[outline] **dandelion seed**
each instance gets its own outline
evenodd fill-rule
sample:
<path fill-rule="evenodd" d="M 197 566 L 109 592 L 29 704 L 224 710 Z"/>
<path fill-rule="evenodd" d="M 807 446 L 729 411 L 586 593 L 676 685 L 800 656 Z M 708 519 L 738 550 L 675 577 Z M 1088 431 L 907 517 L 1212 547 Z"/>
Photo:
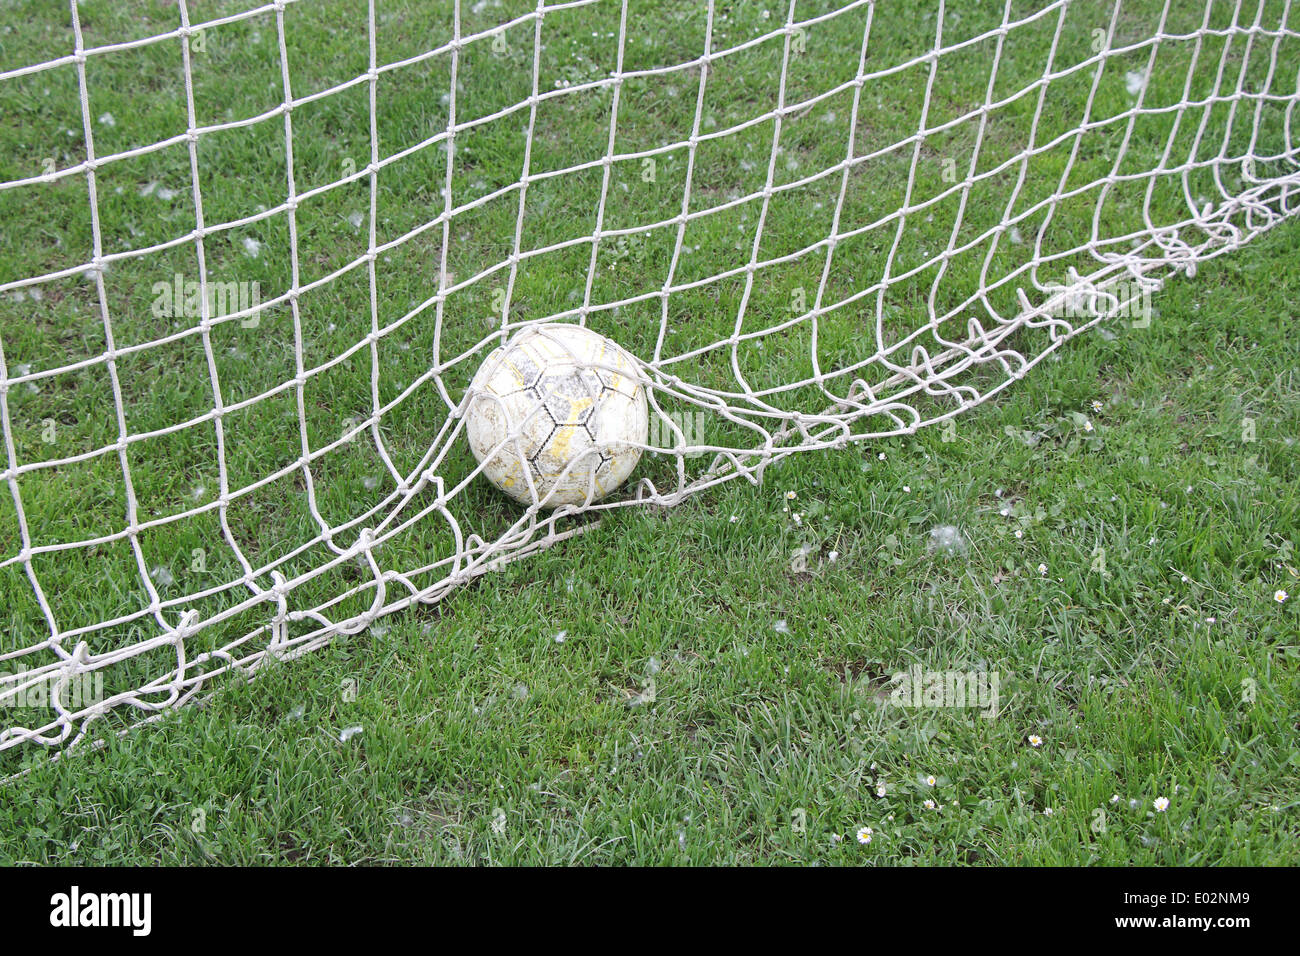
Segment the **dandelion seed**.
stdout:
<path fill-rule="evenodd" d="M 865 826 L 857 830 L 856 837 L 858 842 L 863 845 L 871 844 L 874 832 L 871 827 Z"/>
<path fill-rule="evenodd" d="M 246 237 L 241 241 L 246 254 L 255 258 L 259 256 L 261 249 L 261 243 L 257 240 L 251 237 Z"/>
<path fill-rule="evenodd" d="M 345 743 L 353 737 L 363 733 L 363 727 L 359 725 L 345 728 L 339 733 L 339 740 Z"/>
<path fill-rule="evenodd" d="M 1159 797 L 1154 800 L 1154 807 L 1156 811 L 1162 813 L 1166 811 L 1170 803 L 1169 799 L 1165 797 Z"/>
<path fill-rule="evenodd" d="M 1027 739 L 1030 745 L 1035 748 L 1041 747 L 1043 743 L 1043 739 L 1038 734 L 1030 734 Z"/>
<path fill-rule="evenodd" d="M 1287 600 L 1289 596 L 1287 590 L 1279 589 L 1273 593 L 1273 598 L 1276 603 L 1281 604 Z"/>
<path fill-rule="evenodd" d="M 790 627 L 785 619 L 780 619 L 774 624 L 774 629 L 777 633 L 786 634 L 790 633 Z"/>
<path fill-rule="evenodd" d="M 111 113 L 105 112 L 98 117 L 98 122 L 102 125 L 109 127 L 114 127 L 116 123 L 115 119 Z"/>
<path fill-rule="evenodd" d="M 883 461 L 887 460 L 886 459 L 886 453 L 882 452 L 878 454 L 878 460 Z"/>
<path fill-rule="evenodd" d="M 797 526 L 802 524 L 802 513 L 796 512 L 792 514 L 792 518 Z"/>
<path fill-rule="evenodd" d="M 1043 809 L 1043 814 L 1046 816 L 1053 816 L 1055 812 L 1053 808 L 1049 807 Z"/>
<path fill-rule="evenodd" d="M 564 643 L 567 638 L 567 630 L 561 630 L 554 635 L 553 639 L 555 643 L 560 644 Z"/>
<path fill-rule="evenodd" d="M 732 514 L 729 519 L 729 522 L 733 524 L 739 522 L 740 519 L 738 515 Z"/>
<path fill-rule="evenodd" d="M 887 795 L 887 789 L 886 785 L 882 783 L 877 785 L 875 793 L 877 797 L 882 798 Z"/>
<path fill-rule="evenodd" d="M 151 577 L 158 586 L 163 587 L 169 587 L 175 583 L 175 578 L 171 571 L 166 566 L 160 565 L 153 568 L 150 573 Z"/>
<path fill-rule="evenodd" d="M 839 555 L 838 551 L 830 551 L 827 556 L 828 563 L 834 564 L 838 561 Z"/>

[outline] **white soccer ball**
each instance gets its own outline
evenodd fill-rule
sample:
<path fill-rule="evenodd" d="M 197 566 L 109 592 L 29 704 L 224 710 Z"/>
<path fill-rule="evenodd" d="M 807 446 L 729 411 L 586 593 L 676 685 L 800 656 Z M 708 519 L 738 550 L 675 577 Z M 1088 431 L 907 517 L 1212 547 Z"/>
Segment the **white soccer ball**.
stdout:
<path fill-rule="evenodd" d="M 466 428 L 470 448 L 488 480 L 516 501 L 548 507 L 597 501 L 619 487 L 636 466 L 648 437 L 648 407 L 645 392 L 637 378 L 635 361 L 615 342 L 584 327 L 568 324 L 547 324 L 525 328 L 487 357 L 471 382 Z"/>

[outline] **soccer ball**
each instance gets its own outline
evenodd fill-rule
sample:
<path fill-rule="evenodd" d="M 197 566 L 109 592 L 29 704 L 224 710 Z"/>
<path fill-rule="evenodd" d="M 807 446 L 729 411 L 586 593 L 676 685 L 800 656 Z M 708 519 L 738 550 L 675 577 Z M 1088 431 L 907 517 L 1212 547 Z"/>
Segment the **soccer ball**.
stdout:
<path fill-rule="evenodd" d="M 597 501 L 620 486 L 637 464 L 648 435 L 648 409 L 645 391 L 637 379 L 635 361 L 615 342 L 580 325 L 546 324 L 525 328 L 487 357 L 471 382 L 465 430 L 473 456 L 484 465 L 483 474 L 492 484 L 523 505 L 538 502 L 546 508 Z"/>

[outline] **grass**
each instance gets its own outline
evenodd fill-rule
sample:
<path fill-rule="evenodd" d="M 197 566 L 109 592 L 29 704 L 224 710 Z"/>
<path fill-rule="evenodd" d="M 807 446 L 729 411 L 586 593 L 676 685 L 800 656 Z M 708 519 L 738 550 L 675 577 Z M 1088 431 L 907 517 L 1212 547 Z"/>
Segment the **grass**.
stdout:
<path fill-rule="evenodd" d="M 780 462 L 758 487 L 733 482 L 675 508 L 610 512 L 599 529 L 297 661 L 120 739 L 100 727 L 106 747 L 54 763 L 29 750 L 0 754 L 2 769 L 31 768 L 0 805 L 0 862 L 178 863 L 357 862 L 1294 864 L 1297 860 L 1297 597 L 1278 604 L 1275 590 L 1297 591 L 1297 348 L 1293 334 L 1300 234 L 1293 222 L 1157 294 L 1150 328 L 1113 324 L 1079 338 L 992 403 L 943 428 Z M 9 395 L 19 461 L 47 460 L 112 444 L 118 435 L 111 386 L 99 365 Z M 187 151 L 179 148 L 102 170 L 107 252 L 156 244 L 194 226 Z M 94 66 L 97 153 L 158 140 L 185 126 L 170 52 L 148 48 Z M 26 189 L 0 191 L 0 283 L 77 263 L 89 240 L 84 176 L 24 204 Z M 7 365 L 64 365 L 104 350 L 93 284 L 77 278 L 0 306 Z M 121 470 L 114 454 L 24 478 L 24 506 L 41 542 L 77 540 L 122 529 Z M 201 121 L 252 115 L 282 98 L 273 22 L 211 30 L 195 89 Z M 214 137 L 201 188 L 210 223 L 274 207 L 285 195 L 282 121 Z M 160 429 L 212 408 L 204 351 L 193 338 L 138 351 L 120 367 L 129 431 Z M 25 119 L 0 128 L 0 179 L 27 175 L 53 142 L 79 157 L 74 71 L 0 84 L 0 100 Z M 64 628 L 136 610 L 145 598 L 131 549 L 121 544 L 37 562 Z M 673 229 L 601 251 L 589 322 L 645 357 L 655 352 L 659 303 L 605 313 L 598 304 L 662 285 Z M 218 484 L 212 431 L 192 427 L 131 451 L 141 512 L 169 516 L 210 500 Z M 369 160 L 368 108 L 363 87 L 294 110 L 296 186 L 301 193 Z M 321 89 L 366 69 L 357 3 L 290 7 L 294 94 Z M 219 326 L 213 340 L 226 402 L 254 396 L 293 376 L 294 317 L 280 308 L 254 329 Z M 152 283 L 194 271 L 192 245 L 114 264 L 105 276 L 118 344 L 149 342 L 192 323 L 150 313 Z M 363 179 L 297 211 L 304 283 L 364 253 L 370 193 Z M 213 510 L 158 527 L 141 546 L 186 595 L 239 573 Z M 255 403 L 226 423 L 231 488 L 243 487 L 300 454 L 293 392 Z M 367 275 L 360 268 L 303 296 L 298 320 L 308 366 L 336 357 L 370 330 Z M 603 5 L 546 18 L 542 90 L 602 75 L 620 8 Z M 280 554 L 317 533 L 291 474 L 228 510 L 232 536 L 255 558 Z M 261 282 L 265 299 L 284 289 L 292 254 L 284 214 L 207 240 L 213 276 Z M 610 99 L 586 93 L 539 107 L 534 172 L 604 154 Z M 446 62 L 433 59 L 382 85 L 385 154 L 445 127 Z M 689 134 L 698 76 L 627 87 L 617 150 L 644 149 Z M 492 113 L 528 95 L 532 28 L 507 33 L 506 53 L 466 53 L 457 120 Z M 441 211 L 445 153 L 420 150 L 380 178 L 379 241 L 399 237 Z M 590 246 L 583 245 L 526 261 L 508 291 L 512 322 L 583 305 Z M 312 468 L 320 510 L 331 524 L 349 520 L 393 486 L 365 435 Z M 483 195 L 519 180 L 524 117 L 513 115 L 457 139 L 453 195 Z M 881 700 L 890 675 L 913 667 L 998 674 L 1000 710 L 888 707 Z M 590 234 L 599 173 L 530 184 L 522 249 Z M 373 410 L 367 350 L 313 379 L 303 396 L 313 448 Z M 771 124 L 700 147 L 694 185 L 706 207 L 762 185 Z M 639 162 L 614 172 L 606 229 L 657 222 L 677 214 L 686 158 L 677 150 L 644 183 Z M 505 196 L 457 218 L 447 265 L 459 282 L 511 253 L 518 197 Z M 396 248 L 382 261 L 381 325 L 396 321 L 435 292 L 442 235 L 435 229 Z M 701 277 L 748 258 L 756 209 L 746 205 L 692 222 L 679 279 Z M 773 44 L 763 44 L 709 86 L 705 117 L 720 127 L 772 108 Z M 693 58 L 703 33 L 696 5 L 659 4 L 633 26 L 626 68 Z M 730 332 L 744 283 L 726 280 L 672 304 L 669 357 Z M 827 232 L 837 176 L 772 204 L 762 256 L 782 255 Z M 791 126 L 783 177 L 842 160 L 847 103 L 830 101 Z M 921 71 L 908 70 L 871 88 L 863 121 L 876 148 L 914 132 Z M 427 369 L 433 339 L 429 309 L 382 338 L 381 404 Z M 837 81 L 861 40 L 862 20 L 833 19 L 790 78 L 797 97 Z M 492 330 L 502 271 L 449 298 L 441 354 L 460 354 Z M 910 166 L 911 147 L 883 155 L 851 192 L 844 219 L 861 225 L 897 210 Z M 1 652 L 29 646 L 49 634 L 20 566 L 0 568 Z M 445 407 L 428 391 L 386 415 L 382 435 L 399 469 L 422 456 Z M 813 255 L 761 274 L 745 320 L 760 329 L 786 313 L 792 287 L 816 288 L 823 260 Z M 84 4 L 91 44 L 173 27 L 165 7 Z M 380 62 L 420 52 L 442 14 L 415 3 L 383 8 Z M 0 47 L 0 69 L 60 53 L 60 16 L 38 4 Z M 755 387 L 807 376 L 808 336 L 795 332 L 741 358 Z M 894 224 L 847 242 L 829 302 L 876 281 Z M 974 137 L 969 122 L 927 143 L 912 200 L 943 192 L 942 157 L 966 169 Z M 920 12 L 881 14 L 872 36 L 891 61 L 925 49 L 934 27 Z M 940 120 L 985 99 L 988 52 L 973 50 L 933 103 Z M 1028 129 L 1033 99 L 997 112 L 980 149 L 981 170 L 1015 153 Z M 897 274 L 946 245 L 955 204 L 943 198 L 900 251 Z M 860 355 L 858 306 L 831 315 L 818 348 L 823 368 Z M 998 74 L 1003 96 L 1039 76 L 1055 15 Z M 1015 166 L 968 209 L 963 242 L 1005 219 Z M 979 286 L 983 246 L 951 261 L 936 305 L 949 309 Z M 1088 236 L 1095 193 L 1058 208 L 1049 237 L 1063 249 Z M 927 272 L 890 288 L 882 308 L 905 330 L 935 276 Z M 387 549 L 396 568 L 447 549 L 446 528 L 424 526 Z M 487 489 L 471 487 L 462 505 L 483 530 L 502 526 L 515 512 Z M 1059 188 L 1062 156 L 1050 152 L 1028 167 L 1020 206 Z M 1062 82 L 1037 139 L 1070 127 L 1087 88 Z M 1104 129 L 1089 141 L 1075 176 L 1104 174 L 1118 140 Z M 1158 116 L 1134 130 L 1136 160 L 1157 159 L 1171 126 Z M 1102 221 L 1116 228 L 1141 208 L 1144 186 L 1112 193 Z M 1185 61 L 1158 62 L 1148 96 L 1180 96 Z M 748 4 L 730 9 L 728 44 L 770 28 Z M 951 4 L 954 31 L 985 30 L 1001 11 Z M 1127 108 L 1123 71 L 1106 77 L 1095 116 Z M 1089 23 L 1067 21 L 1060 57 L 1086 56 Z M 723 388 L 730 370 L 703 360 L 676 373 Z M 13 512 L 0 510 L 0 554 L 19 548 Z M 304 607 L 329 597 L 343 573 L 304 587 Z M 1136 4 L 1116 28 L 1139 37 L 1150 4 Z M 1003 243 L 990 274 L 1020 267 L 1025 254 Z M 953 553 L 932 549 L 933 531 L 951 525 L 961 538 Z M 89 636 L 103 647 L 146 634 L 126 628 Z M 512 12 L 491 6 L 471 15 L 478 30 Z M 1177 211 L 1180 196 L 1157 189 L 1154 212 Z M 672 476 L 671 461 L 646 461 L 644 473 Z"/>

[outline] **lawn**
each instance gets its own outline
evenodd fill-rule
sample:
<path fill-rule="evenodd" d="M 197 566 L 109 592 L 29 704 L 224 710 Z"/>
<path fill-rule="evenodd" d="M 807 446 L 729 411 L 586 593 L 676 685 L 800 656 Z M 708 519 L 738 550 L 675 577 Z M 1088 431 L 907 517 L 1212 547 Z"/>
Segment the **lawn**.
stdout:
<path fill-rule="evenodd" d="M 129 712 L 90 725 L 97 741 L 56 760 L 31 745 L 0 752 L 0 772 L 14 773 L 0 801 L 0 863 L 470 863 L 1291 864 L 1298 862 L 1300 387 L 1295 326 L 1300 230 L 1293 220 L 1155 293 L 1150 322 L 1108 321 L 1067 342 L 999 396 L 943 425 L 780 459 L 761 478 L 712 487 L 677 506 L 611 509 L 586 533 L 290 661 L 120 736 Z M 426 380 L 432 350 L 453 397 L 477 365 L 473 351 L 501 324 L 584 310 L 592 326 L 704 388 L 735 387 L 731 366 L 712 355 L 670 362 L 733 332 L 782 324 L 798 287 L 836 302 L 874 283 L 892 246 L 895 274 L 918 273 L 823 316 L 815 351 L 823 369 L 864 359 L 863 322 L 893 339 L 1024 265 L 1038 218 L 933 270 L 919 268 L 948 244 L 966 243 L 1063 187 L 1107 174 L 1125 128 L 1101 127 L 1069 166 L 1071 142 L 982 180 L 956 230 L 957 195 L 936 199 L 898 241 L 892 220 L 847 241 L 827 279 L 818 253 L 711 283 L 705 279 L 757 256 L 780 259 L 827 235 L 840 175 L 778 194 L 756 240 L 757 204 L 745 201 L 676 227 L 689 162 L 685 148 L 614 165 L 530 182 L 524 218 L 516 191 L 531 124 L 533 173 L 599 158 L 609 148 L 609 89 L 561 95 L 457 135 L 452 167 L 436 142 L 369 176 L 314 194 L 289 217 L 278 204 L 363 169 L 372 156 L 367 83 L 294 107 L 291 165 L 282 117 L 202 138 L 198 180 L 208 223 L 266 216 L 204 238 L 210 278 L 257 283 L 269 301 L 295 281 L 311 290 L 250 326 L 228 321 L 197 337 L 191 318 L 155 314 L 156 283 L 196 274 L 194 241 L 111 262 L 100 289 L 79 273 L 0 295 L 0 340 L 9 376 L 58 369 L 9 389 L 10 460 L 60 462 L 21 476 L 22 502 L 33 543 L 105 541 L 32 559 L 58 622 L 98 652 L 154 634 L 148 615 L 96 630 L 149 604 L 140 563 L 163 599 L 221 614 L 248 593 L 218 586 L 294 550 L 286 575 L 329 554 L 317 518 L 352 530 L 427 452 L 452 404 Z M 851 175 L 840 221 L 860 226 L 947 189 L 945 157 L 991 169 L 1017 155 L 1034 120 L 1034 97 L 1020 97 L 990 116 L 887 151 Z M 771 121 L 699 144 L 691 188 L 706 209 L 843 161 L 852 89 L 791 120 L 771 170 Z M 1129 42 L 1148 33 L 1161 5 L 1135 2 L 1114 18 L 1079 4 L 1029 25 L 991 83 L 987 47 L 952 54 L 931 104 L 931 126 L 1032 83 L 1056 40 L 1058 63 L 1086 58 L 1098 26 Z M 97 156 L 160 141 L 187 127 L 178 43 L 91 57 L 86 68 Z M 163 244 L 195 227 L 194 185 L 187 142 L 97 169 L 101 251 L 108 255 Z M 0 191 L 0 284 L 69 268 L 94 252 L 85 175 Z M 0 182 L 84 159 L 77 70 L 72 65 L 0 82 L 0 152 Z M 274 13 L 213 28 L 194 57 L 194 110 L 201 124 L 256 116 L 284 99 Z M 366 3 L 333 1 L 285 10 L 294 96 L 328 88 L 367 70 Z M 621 7 L 602 3 L 548 14 L 537 88 L 560 91 L 605 77 L 618 50 Z M 438 56 L 384 76 L 375 133 L 385 156 L 417 145 L 448 125 L 449 58 Z M 529 97 L 534 36 L 530 22 L 462 52 L 456 121 L 491 116 Z M 621 93 L 616 153 L 643 151 L 690 136 L 700 75 L 687 71 L 629 81 Z M 774 107 L 783 43 L 764 42 L 721 62 L 705 93 L 701 128 L 723 129 Z M 853 77 L 867 10 L 855 8 L 818 24 L 787 72 L 791 103 Z M 705 6 L 632 3 L 625 70 L 698 57 Z M 863 149 L 878 149 L 915 133 L 928 66 L 865 85 L 858 113 Z M 22 561 L 0 564 L 0 670 L 51 632 Z M 414 57 L 451 32 L 450 6 L 380 3 L 378 62 Z M 67 11 L 29 2 L 0 37 L 0 72 L 67 53 Z M 807 324 L 750 339 L 735 359 L 760 390 L 810 376 Z M 996 682 L 996 706 L 896 706 L 890 679 L 913 670 Z M 162 4 L 81 3 L 87 46 L 174 29 L 176 10 Z M 1102 234 L 1122 234 L 1144 215 L 1182 217 L 1184 184 L 1118 183 L 1100 208 Z M 892 64 L 934 44 L 934 15 L 902 4 L 877 13 L 868 49 Z M 455 549 L 450 528 L 434 517 L 384 543 L 386 567 L 419 568 Z M 1127 168 L 1151 168 L 1169 142 L 1187 148 L 1197 125 L 1150 113 L 1133 125 Z M 519 519 L 514 505 L 475 480 L 458 497 L 468 528 L 490 538 Z M 1055 206 L 1045 248 L 1070 250 L 1090 237 L 1096 190 Z M 785 8 L 719 5 L 714 38 L 725 46 L 767 33 Z M 1090 84 L 1068 76 L 1053 86 L 1035 141 L 1072 129 Z M 1189 54 L 1171 43 L 1146 80 L 1151 103 L 1182 97 Z M 1114 115 L 1132 105 L 1125 72 L 1147 63 L 1145 50 L 1108 69 L 1092 115 Z M 1000 5 L 949 3 L 945 45 L 998 25 Z M 316 607 L 368 573 L 348 563 L 303 582 L 299 607 Z M 112 447 L 121 434 L 158 433 L 125 451 L 145 532 L 126 541 L 122 457 Z M 186 652 L 216 649 L 263 622 L 265 606 L 198 633 Z M 165 667 L 170 649 L 118 664 L 109 690 L 132 688 Z M 532 8 L 477 3 L 463 11 L 464 32 L 486 29 Z M 671 298 L 602 308 L 663 284 L 678 244 L 676 281 L 702 283 Z M 22 550 L 21 525 L 7 495 L 0 505 L 0 560 Z M 232 411 L 220 436 L 207 424 L 160 432 L 212 410 L 215 379 Z M 678 488 L 676 457 L 649 454 L 635 477 Z M 988 289 L 984 309 L 1009 311 L 1028 274 Z M 449 181 L 456 200 L 491 197 L 432 231 Z M 313 449 L 340 440 L 302 483 L 300 422 Z M 779 397 L 785 407 L 820 412 L 825 396 L 809 387 Z M 596 209 L 609 229 L 638 229 L 591 254 Z M 704 424 L 710 445 L 746 441 L 733 421 Z M 378 244 L 375 311 L 364 260 L 372 217 Z M 106 367 L 105 302 L 117 347 L 142 346 Z M 443 463 L 453 482 L 473 468 L 459 444 Z M 1295 75 L 1300 45 L 1279 45 L 1278 76 Z M 1024 330 L 1016 344 L 1029 356 L 1047 345 L 1042 330 Z M 1219 178 L 1200 168 L 1186 184 L 1215 196 Z M 1269 107 L 1260 135 L 1278 135 L 1284 111 Z M 293 389 L 297 356 L 322 371 Z M 285 470 L 225 508 L 214 502 Z M 515 249 L 550 250 L 503 270 Z M 1262 83 L 1269 60 L 1251 59 L 1250 83 Z M 248 4 L 203 4 L 204 19 Z M 356 426 L 382 406 L 382 428 Z M 364 591 L 335 610 L 365 609 Z"/>

